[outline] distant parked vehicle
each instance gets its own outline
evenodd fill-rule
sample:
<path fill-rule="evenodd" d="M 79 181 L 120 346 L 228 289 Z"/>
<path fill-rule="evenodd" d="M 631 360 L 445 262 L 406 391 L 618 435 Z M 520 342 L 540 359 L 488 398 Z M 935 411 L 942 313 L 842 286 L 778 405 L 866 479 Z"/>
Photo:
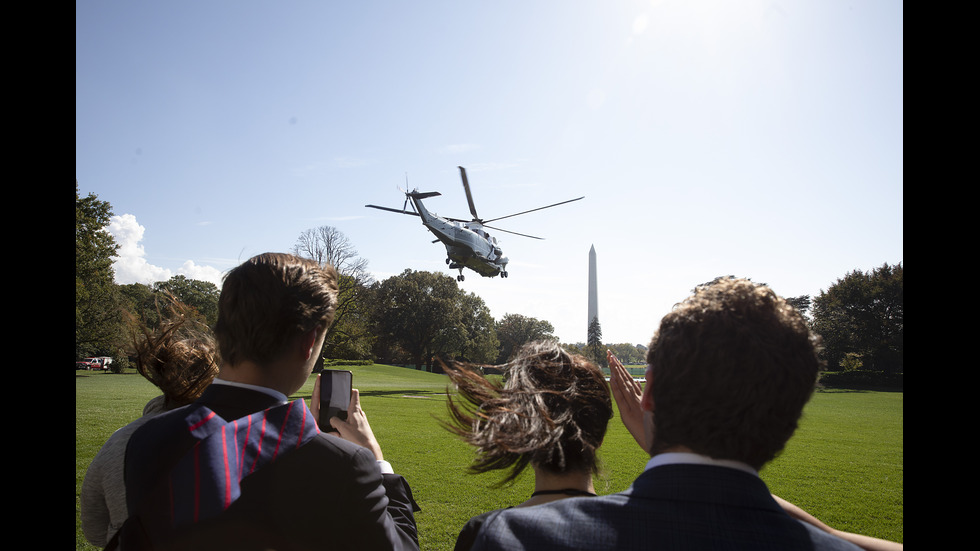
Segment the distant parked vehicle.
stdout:
<path fill-rule="evenodd" d="M 76 362 L 76 370 L 80 369 L 93 370 L 108 370 L 112 360 L 110 357 L 89 357 Z"/>

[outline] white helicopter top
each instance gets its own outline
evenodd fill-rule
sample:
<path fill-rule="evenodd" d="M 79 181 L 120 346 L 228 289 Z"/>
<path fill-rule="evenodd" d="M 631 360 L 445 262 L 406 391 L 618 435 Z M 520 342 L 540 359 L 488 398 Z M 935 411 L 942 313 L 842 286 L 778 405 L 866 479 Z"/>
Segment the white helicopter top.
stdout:
<path fill-rule="evenodd" d="M 536 239 L 542 238 L 501 229 L 485 225 L 489 222 L 519 215 L 583 199 L 581 197 L 485 221 L 479 218 L 474 205 L 465 170 L 461 165 L 459 169 L 473 219 L 469 221 L 439 216 L 427 210 L 423 204 L 422 199 L 442 195 L 438 192 L 405 192 L 406 198 L 402 210 L 374 205 L 365 205 L 367 207 L 420 217 L 423 225 L 437 237 L 436 242 L 441 242 L 445 245 L 447 253 L 446 261 L 450 269 L 459 269 L 458 282 L 465 279 L 462 272 L 464 268 L 469 268 L 485 277 L 509 277 L 506 268 L 509 259 L 504 256 L 495 236 L 491 236 L 485 228 L 493 229 Z M 413 206 L 413 212 L 405 210 L 410 199 Z"/>

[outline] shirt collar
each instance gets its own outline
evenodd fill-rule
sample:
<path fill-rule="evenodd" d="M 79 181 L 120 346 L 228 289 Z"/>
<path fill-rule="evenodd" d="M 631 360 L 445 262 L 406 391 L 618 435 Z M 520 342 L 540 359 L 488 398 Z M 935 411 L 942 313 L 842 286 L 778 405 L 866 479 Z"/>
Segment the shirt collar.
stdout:
<path fill-rule="evenodd" d="M 758 472 L 747 464 L 736 460 L 716 459 L 700 454 L 684 452 L 668 452 L 655 455 L 647 463 L 645 471 L 659 466 L 671 464 L 694 464 L 719 466 L 737 469 L 758 476 Z"/>
<path fill-rule="evenodd" d="M 229 381 L 217 378 L 215 378 L 212 384 L 220 384 L 248 389 L 264 393 L 271 396 L 283 404 L 288 403 L 288 397 L 276 390 L 268 387 L 261 386 L 238 382 Z"/>

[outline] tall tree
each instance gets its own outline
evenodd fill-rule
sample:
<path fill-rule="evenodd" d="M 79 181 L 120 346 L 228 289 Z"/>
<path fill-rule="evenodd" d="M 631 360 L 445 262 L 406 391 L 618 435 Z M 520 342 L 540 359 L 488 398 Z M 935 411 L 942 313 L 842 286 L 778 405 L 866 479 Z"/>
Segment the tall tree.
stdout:
<path fill-rule="evenodd" d="M 454 279 L 444 274 L 406 269 L 403 273 L 372 285 L 372 315 L 374 331 L 378 339 L 376 349 L 381 359 L 388 359 L 386 355 L 400 348 L 406 351 L 417 366 L 431 366 L 433 357 L 437 356 L 450 359 L 469 354 L 483 354 L 486 346 L 485 334 L 489 325 L 489 312 L 480 299 L 461 290 Z M 476 360 L 475 356 L 466 359 Z"/>
<path fill-rule="evenodd" d="M 359 256 L 355 248 L 348 238 L 337 228 L 330 226 L 322 226 L 304 231 L 299 237 L 293 249 L 293 254 L 314 260 L 322 266 L 331 265 L 337 270 L 339 277 L 338 303 L 333 324 L 329 328 L 324 343 L 323 356 L 337 358 L 358 359 L 367 357 L 370 352 L 370 342 L 373 338 L 368 331 L 367 316 L 363 303 L 365 289 L 373 283 L 373 279 L 368 271 L 368 261 Z"/>
<path fill-rule="evenodd" d="M 645 357 L 646 347 L 641 345 L 637 345 L 629 343 L 624 343 L 612 344 L 608 343 L 603 347 L 610 349 L 624 365 L 634 364 L 633 365 L 645 363 Z"/>
<path fill-rule="evenodd" d="M 602 335 L 601 326 L 597 316 L 590 321 L 587 332 L 587 343 L 590 356 L 590 359 L 598 365 L 605 366 L 606 364 L 604 351 L 602 343 Z"/>
<path fill-rule="evenodd" d="M 786 297 L 786 301 L 796 308 L 805 318 L 811 307 L 812 303 L 811 297 L 808 295 L 804 295 L 797 297 Z"/>
<path fill-rule="evenodd" d="M 155 290 L 169 293 L 180 302 L 198 312 L 209 327 L 213 327 L 217 320 L 218 306 L 220 291 L 214 283 L 191 279 L 183 275 L 175 275 L 165 282 L 158 282 L 153 285 Z"/>
<path fill-rule="evenodd" d="M 496 323 L 496 330 L 501 348 L 496 362 L 501 363 L 509 361 L 520 349 L 524 345 L 530 342 L 540 340 L 555 340 L 554 327 L 550 322 L 518 314 L 505 314 L 501 320 Z"/>
<path fill-rule="evenodd" d="M 904 339 L 904 300 L 902 263 L 890 267 L 887 263 L 867 273 L 856 270 L 847 274 L 813 300 L 813 329 L 823 337 L 824 353 L 829 369 L 836 369 L 848 353 L 857 354 L 865 368 L 871 370 L 897 372 L 903 370 Z"/>
<path fill-rule="evenodd" d="M 499 344 L 494 321 L 489 309 L 481 298 L 473 293 L 462 295 L 459 299 L 461 310 L 462 333 L 465 337 L 462 342 L 458 354 L 462 359 L 479 364 L 486 364 L 494 362 L 498 354 Z"/>
<path fill-rule="evenodd" d="M 96 355 L 116 355 L 121 329 L 120 301 L 115 283 L 112 263 L 118 247 L 113 238 L 106 230 L 112 215 L 110 203 L 100 200 L 93 193 L 81 198 L 77 179 L 76 182 L 76 357 Z"/>
<path fill-rule="evenodd" d="M 152 286 L 140 283 L 119 285 L 119 290 L 123 309 L 127 311 L 137 322 L 151 330 L 157 328 L 161 320 L 161 313 L 156 303 L 156 294 Z"/>

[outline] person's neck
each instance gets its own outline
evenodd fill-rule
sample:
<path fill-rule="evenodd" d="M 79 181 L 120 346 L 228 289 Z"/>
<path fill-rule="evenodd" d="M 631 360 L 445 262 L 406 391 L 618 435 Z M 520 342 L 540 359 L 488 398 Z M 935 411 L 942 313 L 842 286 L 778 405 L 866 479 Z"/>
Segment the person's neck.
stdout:
<path fill-rule="evenodd" d="M 281 381 L 276 380 L 273 376 L 279 372 L 275 369 L 267 369 L 247 360 L 234 365 L 222 364 L 218 372 L 217 378 L 227 382 L 251 385 L 273 389 L 287 396 L 293 391 L 285 389 Z"/>
<path fill-rule="evenodd" d="M 594 487 L 591 472 L 579 472 L 555 473 L 534 467 L 535 477 L 535 487 L 534 492 L 528 500 L 518 505 L 520 507 L 536 505 L 570 497 L 589 495 L 595 495 Z"/>
<path fill-rule="evenodd" d="M 712 465 L 733 468 L 758 475 L 758 469 L 740 460 L 718 458 L 699 453 L 685 446 L 673 446 L 652 456 L 644 469 L 650 469 L 661 465 L 678 464 L 691 464 Z"/>

